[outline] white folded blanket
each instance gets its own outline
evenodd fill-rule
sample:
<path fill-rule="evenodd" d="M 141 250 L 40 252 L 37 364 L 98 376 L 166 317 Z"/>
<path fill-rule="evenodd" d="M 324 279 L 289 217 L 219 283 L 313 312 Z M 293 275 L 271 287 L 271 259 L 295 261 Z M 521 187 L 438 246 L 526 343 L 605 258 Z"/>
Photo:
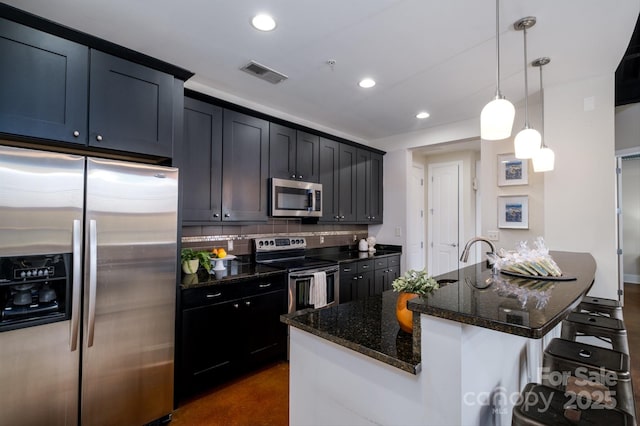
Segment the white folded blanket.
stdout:
<path fill-rule="evenodd" d="M 327 305 L 327 287 L 326 272 L 315 272 L 311 281 L 310 285 L 309 304 L 314 306 L 314 308 L 321 308 Z"/>

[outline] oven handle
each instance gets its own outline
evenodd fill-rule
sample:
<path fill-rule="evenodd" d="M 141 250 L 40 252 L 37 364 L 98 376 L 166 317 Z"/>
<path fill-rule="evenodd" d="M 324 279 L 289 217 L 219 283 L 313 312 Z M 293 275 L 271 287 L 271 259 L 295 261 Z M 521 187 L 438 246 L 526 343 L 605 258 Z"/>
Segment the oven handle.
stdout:
<path fill-rule="evenodd" d="M 290 279 L 301 279 L 312 278 L 314 272 L 325 272 L 327 275 L 336 273 L 340 270 L 338 266 L 333 266 L 331 267 L 318 269 L 308 270 L 302 271 L 298 273 L 290 273 L 289 276 Z"/>

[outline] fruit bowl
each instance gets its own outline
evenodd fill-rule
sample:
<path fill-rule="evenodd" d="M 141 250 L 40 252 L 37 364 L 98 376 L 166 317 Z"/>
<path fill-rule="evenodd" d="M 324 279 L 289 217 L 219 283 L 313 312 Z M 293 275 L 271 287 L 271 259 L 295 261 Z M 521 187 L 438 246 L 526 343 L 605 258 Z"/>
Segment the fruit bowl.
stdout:
<path fill-rule="evenodd" d="M 233 255 L 226 255 L 225 257 L 221 258 L 211 258 L 212 263 L 215 263 L 214 267 L 210 270 L 214 271 L 218 271 L 225 270 L 226 266 L 224 265 L 224 261 L 228 261 L 233 260 L 237 257 Z"/>

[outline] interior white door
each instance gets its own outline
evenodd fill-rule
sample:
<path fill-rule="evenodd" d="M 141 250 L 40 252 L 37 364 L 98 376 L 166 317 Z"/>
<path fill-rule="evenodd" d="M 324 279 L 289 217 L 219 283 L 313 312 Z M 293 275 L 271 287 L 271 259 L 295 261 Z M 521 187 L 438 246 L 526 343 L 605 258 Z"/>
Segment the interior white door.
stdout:
<path fill-rule="evenodd" d="M 424 244 L 425 234 L 425 222 L 424 211 L 425 207 L 424 186 L 424 166 L 420 164 L 414 163 L 412 167 L 411 175 L 408 220 L 407 243 L 407 269 L 413 269 L 420 270 L 424 269 L 426 260 Z"/>
<path fill-rule="evenodd" d="M 439 275 L 458 268 L 460 243 L 459 239 L 461 222 L 460 215 L 462 207 L 460 197 L 460 182 L 461 162 L 431 164 L 428 168 L 428 187 L 429 245 L 428 268 L 431 275 Z"/>

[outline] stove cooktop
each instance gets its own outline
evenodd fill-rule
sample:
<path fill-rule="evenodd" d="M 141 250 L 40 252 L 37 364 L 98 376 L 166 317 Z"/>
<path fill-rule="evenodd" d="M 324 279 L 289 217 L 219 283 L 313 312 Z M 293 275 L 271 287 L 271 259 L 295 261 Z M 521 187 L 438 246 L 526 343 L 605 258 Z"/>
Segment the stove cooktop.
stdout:
<path fill-rule="evenodd" d="M 272 266 L 288 270 L 288 271 L 293 272 L 303 270 L 313 269 L 333 266 L 338 264 L 331 261 L 313 258 L 303 257 L 305 258 L 300 258 L 277 260 L 271 261 L 265 264 Z"/>

